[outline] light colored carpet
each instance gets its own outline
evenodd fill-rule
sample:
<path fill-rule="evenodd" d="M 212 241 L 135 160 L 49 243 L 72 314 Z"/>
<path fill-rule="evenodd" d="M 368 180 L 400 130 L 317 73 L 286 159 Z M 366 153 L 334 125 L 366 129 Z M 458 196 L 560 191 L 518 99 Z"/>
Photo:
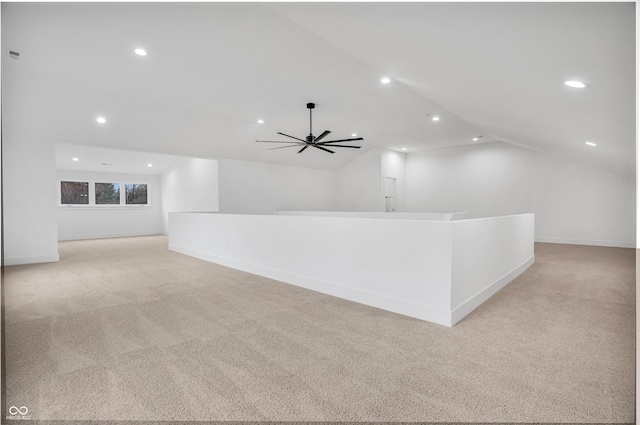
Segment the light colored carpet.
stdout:
<path fill-rule="evenodd" d="M 635 250 L 629 249 L 543 244 L 536 244 L 536 264 L 453 328 L 436 325 L 310 291 L 167 251 L 166 236 L 60 242 L 60 263 L 5 267 L 6 406 L 28 406 L 31 419 L 119 420 L 354 421 L 567 422 L 632 423 L 634 415 Z"/>

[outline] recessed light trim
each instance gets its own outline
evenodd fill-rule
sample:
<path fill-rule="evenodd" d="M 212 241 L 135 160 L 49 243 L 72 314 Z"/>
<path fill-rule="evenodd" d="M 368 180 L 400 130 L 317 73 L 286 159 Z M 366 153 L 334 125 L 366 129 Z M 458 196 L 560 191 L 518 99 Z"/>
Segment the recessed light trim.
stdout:
<path fill-rule="evenodd" d="M 146 56 L 147 54 L 147 53 L 144 49 L 140 48 L 138 48 L 134 50 L 135 53 L 140 56 Z"/>
<path fill-rule="evenodd" d="M 103 117 L 99 117 L 95 120 L 99 123 L 102 124 L 106 123 L 106 119 Z"/>
<path fill-rule="evenodd" d="M 583 82 L 575 80 L 568 80 L 564 82 L 565 85 L 572 88 L 580 88 L 578 89 L 586 88 L 587 86 L 587 84 Z"/>
<path fill-rule="evenodd" d="M 586 144 L 586 145 L 594 147 L 598 145 L 597 144 L 593 142 L 588 141 L 584 143 Z"/>
<path fill-rule="evenodd" d="M 388 77 L 384 77 L 381 79 L 381 83 L 383 84 L 387 84 L 391 82 L 391 79 Z"/>

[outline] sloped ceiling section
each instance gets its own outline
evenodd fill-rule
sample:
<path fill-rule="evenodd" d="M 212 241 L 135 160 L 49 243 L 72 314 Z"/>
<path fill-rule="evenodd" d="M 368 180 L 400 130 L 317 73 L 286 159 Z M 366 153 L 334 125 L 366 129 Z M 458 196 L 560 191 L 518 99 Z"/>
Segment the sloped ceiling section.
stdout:
<path fill-rule="evenodd" d="M 3 132 L 8 139 L 33 138 L 57 143 L 210 158 L 231 158 L 336 170 L 374 146 L 410 152 L 475 143 L 471 139 L 482 134 L 481 142 L 501 140 L 629 176 L 635 171 L 635 38 L 634 3 L 80 3 L 2 3 Z M 365 138 L 362 150 L 344 149 L 333 155 L 314 149 L 297 155 L 297 148 L 268 151 L 254 140 L 284 140 L 277 131 L 303 138 L 309 133 L 307 102 L 315 102 L 314 135 L 330 129 L 333 137 L 344 138 L 354 133 Z M 563 86 L 567 79 L 585 79 L 590 87 L 581 91 Z M 21 52 L 20 60 L 8 59 L 7 48 Z M 142 46 L 149 54 L 142 58 L 132 52 Z M 584 145 L 588 139 L 599 144 L 595 149 Z M 380 84 L 382 76 L 391 77 L 391 84 Z M 106 124 L 95 123 L 98 115 L 107 118 Z"/>
<path fill-rule="evenodd" d="M 55 150 L 56 170 L 66 170 L 111 173 L 147 175 L 160 175 L 183 158 L 176 156 L 157 154 L 146 152 L 138 152 L 127 150 L 110 149 L 84 145 L 77 145 L 57 144 Z M 74 161 L 75 157 L 79 161 Z"/>

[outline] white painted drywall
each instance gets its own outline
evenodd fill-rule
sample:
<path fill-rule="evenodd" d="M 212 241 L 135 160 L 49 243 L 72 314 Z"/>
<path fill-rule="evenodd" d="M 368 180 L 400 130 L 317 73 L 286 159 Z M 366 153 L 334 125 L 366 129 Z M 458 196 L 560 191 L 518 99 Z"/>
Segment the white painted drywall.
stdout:
<path fill-rule="evenodd" d="M 337 189 L 336 210 L 341 211 L 360 211 L 375 212 L 384 211 L 383 196 L 382 165 L 382 149 L 376 148 L 367 152 L 336 172 Z"/>
<path fill-rule="evenodd" d="M 276 211 L 275 215 L 304 216 L 333 217 L 356 218 L 394 219 L 405 220 L 419 220 L 442 221 L 448 221 L 454 219 L 461 219 L 465 217 L 467 213 L 417 213 L 395 212 L 354 212 L 332 211 Z"/>
<path fill-rule="evenodd" d="M 335 175 L 332 171 L 247 161 L 224 159 L 219 159 L 219 211 L 227 213 L 271 214 L 277 210 L 329 210 L 334 209 L 334 202 L 336 183 Z"/>
<path fill-rule="evenodd" d="M 340 211 L 363 212 L 384 212 L 384 176 L 396 178 L 396 211 L 401 212 L 406 210 L 406 154 L 384 149 L 376 148 L 367 152 L 336 172 L 337 187 L 336 210 Z"/>
<path fill-rule="evenodd" d="M 3 245 L 3 227 L 4 226 L 0 225 L 0 267 L 4 266 Z M 2 334 L 2 330 L 4 329 L 4 314 L 2 310 L 4 302 L 0 302 L 0 341 L 4 341 Z M 0 211 L 2 211 L 3 200 L 2 191 L 2 172 L 0 172 Z M 0 366 L 0 383 L 5 382 L 5 372 L 1 369 L 5 369 Z M 3 353 L 3 349 L 0 349 L 0 365 L 5 364 L 2 360 Z M 0 145 L 0 164 L 2 164 L 2 153 L 1 142 Z M 0 118 L 0 136 L 2 133 L 2 121 Z M 0 93 L 1 91 L 1 84 L 0 86 Z M 1 281 L 0 285 L 2 285 Z"/>
<path fill-rule="evenodd" d="M 450 279 L 451 229 L 442 222 L 264 215 L 181 213 L 171 213 L 170 218 L 169 249 L 196 257 L 328 294 L 447 325 L 450 294 L 448 283 Z"/>
<path fill-rule="evenodd" d="M 484 217 L 532 212 L 536 214 L 535 235 L 537 241 L 564 243 L 629 247 L 635 247 L 635 181 L 631 178 L 610 173 L 501 142 L 496 142 L 464 147 L 427 151 L 407 155 L 407 211 L 468 211 L 475 217 Z"/>
<path fill-rule="evenodd" d="M 534 260 L 534 214 L 524 214 L 520 215 L 453 221 L 452 280 L 451 309 L 455 318 L 454 323 L 478 306 L 477 301 L 488 299 L 511 280 L 513 272 L 528 267 Z M 489 293 L 482 297 L 483 292 Z"/>
<path fill-rule="evenodd" d="M 165 235 L 168 231 L 168 213 L 173 212 L 207 212 L 218 211 L 219 207 L 218 178 L 218 160 L 191 158 L 182 158 L 166 170 L 161 176 L 162 204 L 162 230 Z"/>
<path fill-rule="evenodd" d="M 638 165 L 640 162 L 640 152 L 638 148 L 638 136 L 640 133 L 640 124 L 636 115 L 636 209 L 636 301 L 636 306 L 640 304 L 640 248 L 640 219 L 640 173 L 638 173 Z M 638 66 L 638 58 L 640 58 L 640 43 L 636 42 L 636 114 L 640 109 L 640 69 Z M 636 314 L 636 365 L 640 364 L 640 339 L 638 336 L 640 328 L 640 315 Z M 636 418 L 640 417 L 640 374 L 636 373 L 636 403 L 635 414 Z M 636 5 L 636 40 L 640 39 L 640 8 Z"/>
<path fill-rule="evenodd" d="M 67 170 L 58 170 L 56 182 L 61 180 L 78 181 L 99 182 L 107 183 L 116 182 L 121 183 L 121 191 L 126 183 L 147 183 L 149 206 L 90 206 L 67 207 L 61 206 L 57 208 L 58 227 L 58 240 L 72 240 L 149 235 L 162 233 L 162 199 L 160 187 L 160 175 L 146 175 L 111 173 L 90 172 Z M 56 195 L 55 204 L 59 204 L 59 189 L 56 185 Z"/>
<path fill-rule="evenodd" d="M 313 216 L 230 214 L 207 213 L 171 213 L 169 220 L 169 248 L 175 251 L 317 291 L 444 325 L 450 327 L 533 263 L 533 214 L 466 221 L 439 221 Z M 501 262 L 485 261 L 470 266 L 465 260 L 478 253 L 485 260 L 501 257 Z M 456 293 L 456 308 L 463 299 L 466 308 L 452 309 L 453 293 Z M 460 287 L 452 292 L 452 282 Z M 532 230 L 512 232 L 514 228 Z M 456 240 L 461 246 L 455 247 Z"/>
<path fill-rule="evenodd" d="M 636 213 L 636 302 L 636 306 L 640 304 L 640 248 L 640 219 L 640 173 L 638 173 L 638 165 L 640 162 L 640 152 L 638 148 L 638 136 L 640 133 L 640 124 L 636 116 Z M 637 41 L 640 37 L 640 8 L 636 6 L 635 10 L 636 34 L 636 115 L 640 108 L 640 69 L 638 66 L 638 58 L 640 58 L 640 45 Z M 636 365 L 640 364 L 640 338 L 638 338 L 640 327 L 640 315 L 636 314 Z M 636 373 L 636 401 L 635 414 L 636 418 L 640 417 L 640 374 Z"/>
<path fill-rule="evenodd" d="M 27 138 L 23 138 L 8 131 L 3 138 L 3 186 L 4 260 L 4 265 L 10 265 L 58 261 L 56 194 L 57 186 L 54 145 Z"/>
<path fill-rule="evenodd" d="M 406 154 L 385 149 L 381 151 L 382 171 L 383 177 L 391 177 L 396 179 L 396 211 L 401 212 L 406 211 Z"/>

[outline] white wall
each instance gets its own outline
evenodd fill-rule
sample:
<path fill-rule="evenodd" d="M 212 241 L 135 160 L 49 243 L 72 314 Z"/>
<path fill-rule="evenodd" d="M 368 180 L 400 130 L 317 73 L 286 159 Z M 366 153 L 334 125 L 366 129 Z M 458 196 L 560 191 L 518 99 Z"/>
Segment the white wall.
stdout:
<path fill-rule="evenodd" d="M 406 211 L 406 154 L 389 150 L 382 150 L 381 155 L 382 172 L 383 176 L 395 178 L 396 180 L 396 211 L 401 212 Z"/>
<path fill-rule="evenodd" d="M 392 219 L 407 220 L 450 221 L 453 219 L 460 219 L 464 218 L 465 214 L 455 213 L 431 213 L 419 212 L 415 213 L 399 212 L 356 212 L 334 211 L 284 211 L 280 210 L 275 212 L 276 215 L 301 216 L 331 217 L 354 218 Z"/>
<path fill-rule="evenodd" d="M 230 213 L 271 214 L 278 210 L 333 210 L 336 185 L 335 173 L 331 171 L 281 165 L 228 159 L 220 159 L 219 164 L 219 212 Z"/>
<path fill-rule="evenodd" d="M 218 161 L 214 160 L 194 158 L 183 158 L 161 174 L 162 202 L 162 230 L 165 235 L 168 231 L 168 212 L 205 212 L 218 211 L 219 207 L 218 178 Z"/>
<path fill-rule="evenodd" d="M 8 265 L 58 261 L 56 198 L 56 175 L 54 145 L 39 141 L 8 134 L 3 136 L 3 181 L 4 265 Z"/>
<path fill-rule="evenodd" d="M 505 215 L 529 212 L 536 213 L 536 239 L 542 241 L 635 247 L 635 180 L 503 143 L 489 143 L 475 146 L 422 152 L 406 155 L 406 212 L 439 212 L 468 211 L 477 216 Z M 392 154 L 374 148 L 337 172 L 234 160 L 219 160 L 219 211 L 233 213 L 271 213 L 277 210 L 305 210 L 382 211 L 382 174 L 395 172 L 400 183 L 402 160 L 391 166 Z M 54 144 L 17 134 L 7 127 L 3 138 L 4 220 L 4 265 L 58 260 L 58 193 Z M 83 215 L 86 227 L 80 231 L 73 230 L 71 214 L 64 216 L 60 231 L 61 238 L 111 236 L 166 231 L 165 221 L 157 216 L 134 221 L 148 227 L 95 228 L 96 223 L 110 222 L 97 212 Z M 167 211 L 177 209 L 177 205 L 191 202 L 179 191 L 169 190 L 173 195 L 164 207 Z M 184 210 L 215 210 L 214 183 L 202 207 L 188 205 Z M 161 201 L 155 193 L 152 199 L 154 207 Z M 187 179 L 188 165 L 182 164 L 185 168 L 181 175 Z M 214 173 L 212 169 L 205 180 L 212 182 Z M 115 220 L 118 226 L 130 221 Z"/>
<path fill-rule="evenodd" d="M 396 212 L 406 211 L 406 154 L 384 149 L 376 148 L 367 152 L 337 171 L 336 176 L 337 181 L 336 202 L 336 210 L 340 211 L 361 212 L 384 212 L 385 208 L 384 199 L 384 176 L 396 178 Z"/>
<path fill-rule="evenodd" d="M 452 269 L 451 300 L 452 322 L 455 323 L 464 317 L 493 295 L 534 262 L 534 214 L 518 215 L 478 219 L 453 221 L 452 230 Z"/>
<path fill-rule="evenodd" d="M 382 165 L 382 149 L 375 148 L 365 153 L 339 170 L 336 174 L 337 186 L 336 210 L 341 211 L 360 211 L 369 212 L 384 211 L 383 196 Z"/>
<path fill-rule="evenodd" d="M 447 326 L 453 325 L 503 287 L 533 263 L 533 214 L 457 221 L 439 221 L 342 217 L 185 213 L 171 213 L 170 218 L 169 249 L 199 258 L 317 291 Z"/>
<path fill-rule="evenodd" d="M 637 212 L 640 211 L 640 175 L 638 172 L 638 165 L 640 162 L 640 152 L 638 148 L 638 136 L 640 133 L 640 123 L 636 117 L 636 210 L 636 248 L 640 248 L 640 217 Z M 636 114 L 640 109 L 640 68 L 638 65 L 638 58 L 640 58 L 640 43 L 636 43 Z M 636 305 L 640 305 L 640 249 L 636 249 Z M 640 363 L 640 339 L 638 335 L 640 327 L 640 315 L 636 314 L 636 365 Z M 640 374 L 636 373 L 636 418 L 640 416 Z M 640 7 L 636 6 L 636 41 L 640 35 Z"/>
<path fill-rule="evenodd" d="M 407 210 L 435 212 L 450 211 L 467 211 L 476 217 L 504 215 L 532 212 L 536 214 L 535 235 L 537 241 L 629 247 L 635 247 L 635 179 L 610 173 L 501 142 L 495 142 L 471 146 L 414 153 L 407 156 Z"/>
<path fill-rule="evenodd" d="M 57 225 L 58 233 L 58 240 L 69 240 L 135 236 L 158 234 L 162 233 L 162 199 L 160 187 L 160 175 L 146 175 L 58 170 L 56 182 L 61 180 L 115 183 L 147 183 L 149 206 L 107 206 L 57 207 L 57 213 L 58 221 Z M 59 204 L 59 189 L 56 185 L 55 191 L 56 197 L 52 202 L 54 206 Z M 122 185 L 120 190 L 124 190 Z"/>

